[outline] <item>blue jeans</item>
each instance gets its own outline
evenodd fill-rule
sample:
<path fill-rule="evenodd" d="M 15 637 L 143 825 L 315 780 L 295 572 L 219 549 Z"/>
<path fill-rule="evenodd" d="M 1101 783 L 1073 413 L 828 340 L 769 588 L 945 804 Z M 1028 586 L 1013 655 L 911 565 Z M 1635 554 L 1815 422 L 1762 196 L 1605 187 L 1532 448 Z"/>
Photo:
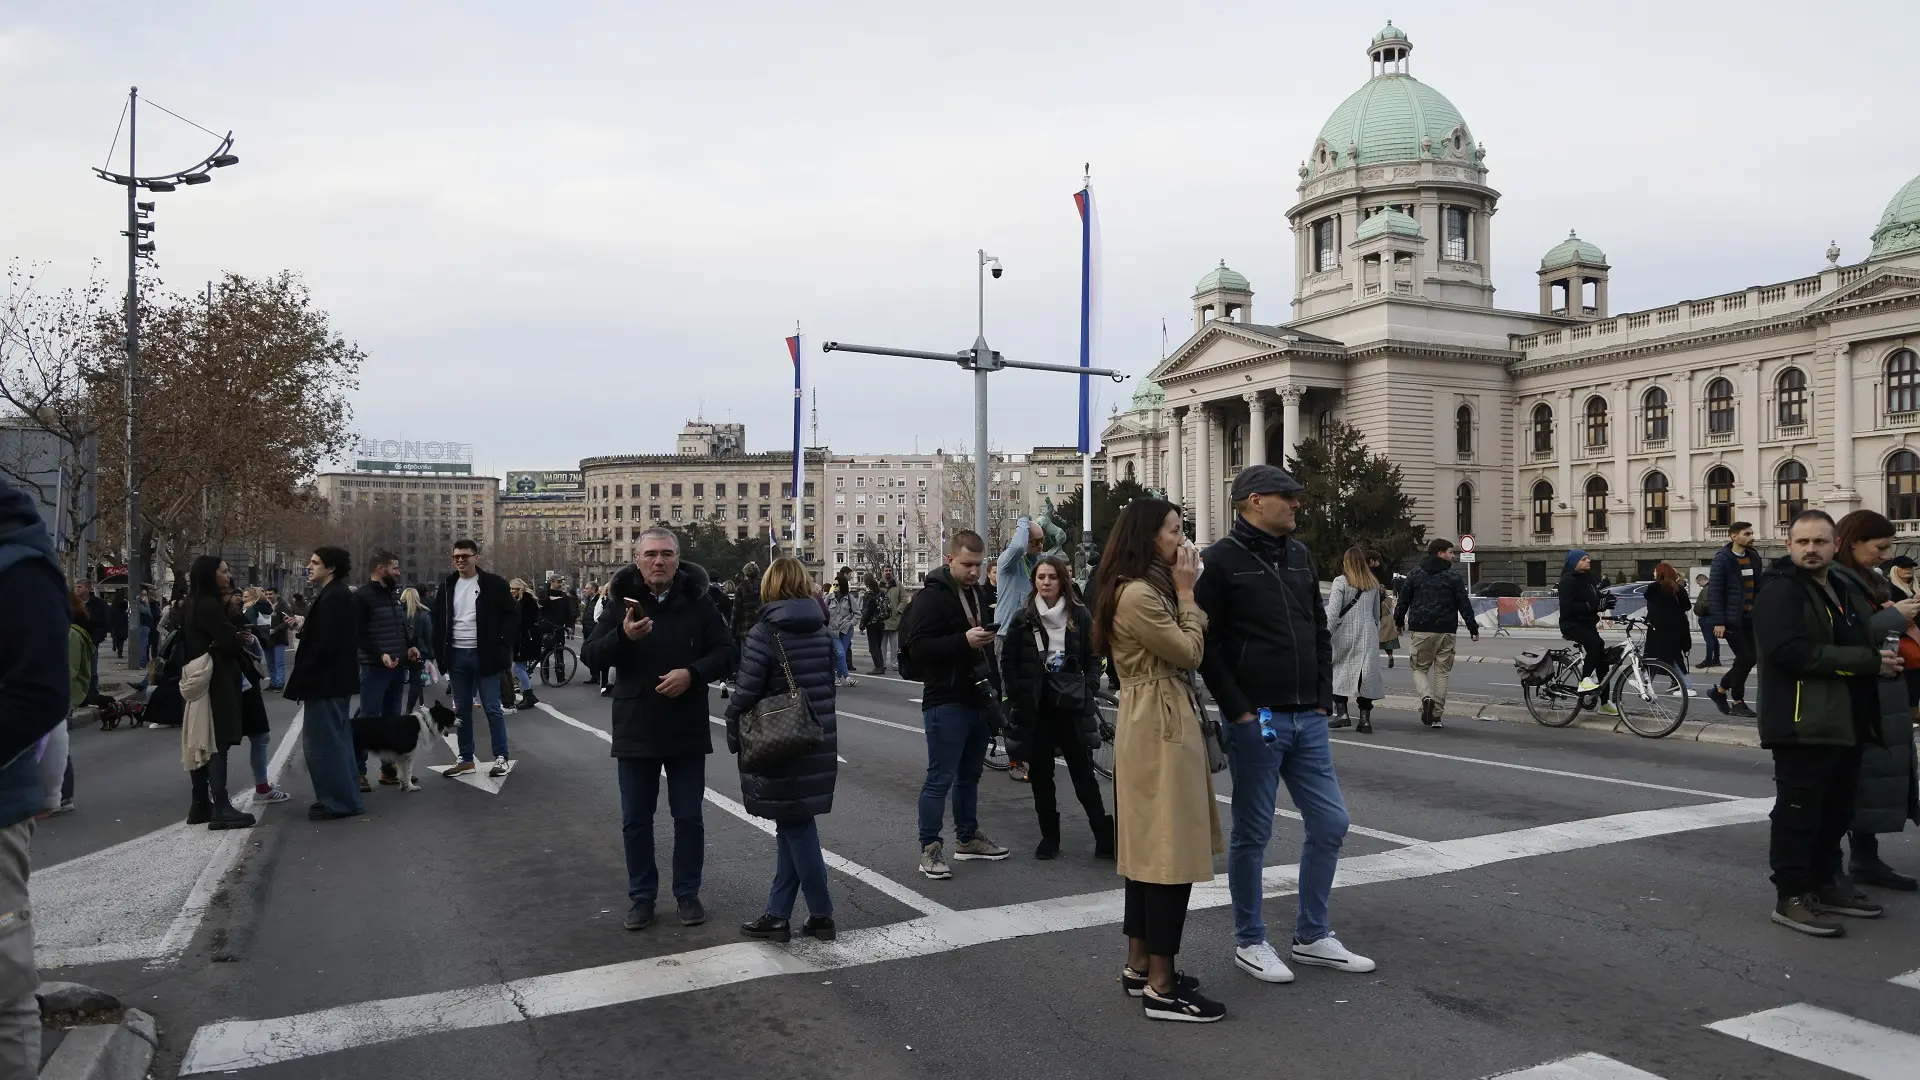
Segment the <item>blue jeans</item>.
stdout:
<path fill-rule="evenodd" d="M 411 714 L 423 698 L 427 675 L 426 666 L 424 662 L 417 664 L 405 665 L 405 697 L 404 712 Z"/>
<path fill-rule="evenodd" d="M 1326 717 L 1317 711 L 1277 712 L 1271 724 L 1280 737 L 1270 746 L 1263 741 L 1258 722 L 1229 723 L 1229 760 L 1233 790 L 1228 869 L 1237 943 L 1245 947 L 1267 939 L 1262 912 L 1262 876 L 1265 852 L 1272 833 L 1278 784 L 1284 780 L 1291 799 L 1303 817 L 1306 839 L 1299 870 L 1299 908 L 1294 938 L 1306 944 L 1329 935 L 1328 900 L 1349 820 L 1331 758 Z"/>
<path fill-rule="evenodd" d="M 527 664 L 519 662 L 512 662 L 511 667 L 518 684 L 518 689 L 523 693 L 531 693 L 533 684 L 532 677 Z"/>
<path fill-rule="evenodd" d="M 836 632 L 829 635 L 834 651 L 834 671 L 836 679 L 845 679 L 849 673 L 849 661 L 852 644 L 852 632 Z"/>
<path fill-rule="evenodd" d="M 283 644 L 269 646 L 267 650 L 269 665 L 269 686 L 273 689 L 279 689 L 285 686 L 286 678 L 285 658 L 287 646 Z"/>
<path fill-rule="evenodd" d="M 305 701 L 302 735 L 303 754 L 318 805 L 332 812 L 357 814 L 365 812 L 358 786 L 358 772 L 354 764 L 354 744 L 349 706 L 351 698 L 339 697 Z"/>
<path fill-rule="evenodd" d="M 1717 666 L 1720 662 L 1720 639 L 1715 636 L 1713 624 L 1703 619 L 1699 626 L 1703 640 L 1705 650 L 1703 660 L 1703 666 Z"/>
<path fill-rule="evenodd" d="M 249 744 L 249 759 L 257 787 L 269 784 L 269 753 L 271 732 L 248 736 Z"/>
<path fill-rule="evenodd" d="M 790 919 L 798 892 L 804 890 L 809 913 L 815 917 L 830 917 L 833 911 L 828 889 L 827 867 L 824 861 L 815 817 L 784 819 L 775 821 L 775 835 L 777 850 L 776 872 L 768 899 L 767 914 Z"/>
<path fill-rule="evenodd" d="M 362 663 L 359 668 L 360 674 L 359 706 L 355 716 L 394 716 L 400 714 L 404 687 L 404 665 L 390 669 L 379 663 L 370 664 Z"/>
<path fill-rule="evenodd" d="M 977 830 L 978 783 L 983 774 L 989 731 L 986 709 L 980 707 L 946 703 L 922 711 L 928 755 L 927 773 L 919 799 L 918 823 L 920 847 L 940 840 L 948 793 L 952 793 L 953 815 L 957 842 L 964 843 L 974 838 Z"/>
<path fill-rule="evenodd" d="M 489 725 L 490 742 L 496 759 L 508 756 L 507 732 L 500 697 L 500 682 L 497 675 L 480 676 L 476 649 L 455 648 L 450 666 L 452 704 L 457 720 L 457 737 L 460 761 L 474 761 L 475 745 L 471 716 L 473 697 L 477 691 Z"/>
<path fill-rule="evenodd" d="M 616 758 L 622 818 L 622 836 L 628 875 L 628 898 L 635 904 L 652 904 L 657 897 L 658 873 L 655 858 L 653 824 L 656 811 L 662 770 L 666 773 L 669 811 L 674 827 L 672 893 L 676 899 L 697 898 L 701 882 L 704 854 L 704 826 L 701 807 L 704 794 L 704 753 L 662 758 Z"/>

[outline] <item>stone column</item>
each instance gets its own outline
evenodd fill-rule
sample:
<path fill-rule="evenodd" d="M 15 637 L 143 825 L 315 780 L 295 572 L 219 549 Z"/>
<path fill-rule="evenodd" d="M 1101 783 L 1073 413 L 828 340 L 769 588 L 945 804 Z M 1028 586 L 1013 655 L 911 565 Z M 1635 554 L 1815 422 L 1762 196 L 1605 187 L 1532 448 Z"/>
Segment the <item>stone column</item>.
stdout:
<path fill-rule="evenodd" d="M 1305 392 L 1300 388 L 1289 386 L 1281 390 L 1282 404 L 1282 452 L 1287 459 L 1297 455 L 1297 448 L 1301 438 L 1301 402 Z"/>
<path fill-rule="evenodd" d="M 1772 488 L 1771 478 L 1761 476 L 1760 444 L 1762 437 L 1762 414 L 1759 361 L 1749 361 L 1740 365 L 1740 395 L 1738 425 L 1743 443 L 1741 489 L 1746 498 L 1737 501 L 1744 509 L 1742 516 L 1759 525 L 1772 521 L 1775 515 L 1766 513 Z"/>
<path fill-rule="evenodd" d="M 1607 317 L 1609 311 L 1608 300 L 1608 281 L 1604 277 L 1596 280 L 1595 304 L 1597 316 L 1602 318 Z"/>
<path fill-rule="evenodd" d="M 1557 412 L 1557 421 L 1560 426 L 1558 443 L 1559 477 L 1555 500 L 1570 508 L 1572 527 L 1568 539 L 1570 544 L 1578 544 L 1582 523 L 1580 519 L 1584 492 L 1574 491 L 1573 466 L 1580 439 L 1580 422 L 1574 411 L 1575 389 L 1569 388 L 1559 392 L 1560 403 Z M 1556 513 L 1556 517 L 1567 516 Z"/>
<path fill-rule="evenodd" d="M 1837 517 L 1856 508 L 1859 494 L 1855 491 L 1854 420 L 1854 382 L 1850 346 L 1843 342 L 1831 344 L 1831 368 L 1833 372 L 1833 465 L 1834 489 L 1829 498 L 1829 508 Z"/>
<path fill-rule="evenodd" d="M 1552 301 L 1553 283 L 1543 279 L 1539 285 L 1539 310 L 1541 314 L 1549 314 L 1553 309 Z"/>
<path fill-rule="evenodd" d="M 1263 464 L 1267 463 L 1266 430 L 1266 408 L 1263 392 L 1255 390 L 1242 394 L 1249 411 L 1249 421 L 1246 454 L 1246 460 L 1249 465 Z"/>
<path fill-rule="evenodd" d="M 1669 400 L 1670 445 L 1674 450 L 1676 466 L 1669 477 L 1670 538 L 1678 542 L 1698 542 L 1705 538 L 1697 517 L 1693 460 L 1693 418 L 1692 371 L 1679 372 Z"/>
<path fill-rule="evenodd" d="M 1170 423 L 1170 454 L 1169 473 L 1165 480 L 1165 488 L 1171 501 L 1184 507 L 1186 502 L 1185 493 L 1186 462 L 1184 421 L 1187 413 L 1185 406 L 1169 409 Z"/>
<path fill-rule="evenodd" d="M 1631 489 L 1628 453 L 1631 424 L 1629 413 L 1629 383 L 1624 380 L 1611 384 L 1612 394 L 1609 438 L 1614 460 L 1613 477 L 1611 483 L 1612 504 L 1609 509 L 1610 533 L 1616 541 L 1630 540 L 1633 535 L 1633 493 Z"/>
<path fill-rule="evenodd" d="M 1214 430 L 1211 416 L 1206 404 L 1197 407 L 1194 513 L 1196 543 L 1203 546 L 1212 540 L 1212 493 L 1213 481 L 1211 472 Z"/>

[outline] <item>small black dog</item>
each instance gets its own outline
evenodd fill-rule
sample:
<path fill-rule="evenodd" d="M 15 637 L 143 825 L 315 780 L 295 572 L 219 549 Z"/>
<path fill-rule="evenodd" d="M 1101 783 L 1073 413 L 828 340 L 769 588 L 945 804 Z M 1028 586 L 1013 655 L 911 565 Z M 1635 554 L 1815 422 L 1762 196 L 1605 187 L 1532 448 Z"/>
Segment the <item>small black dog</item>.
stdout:
<path fill-rule="evenodd" d="M 457 721 L 453 710 L 441 702 L 419 705 L 412 714 L 378 717 L 355 717 L 353 723 L 356 761 L 364 761 L 368 751 L 377 754 L 381 762 L 397 765 L 402 791 L 420 791 L 420 784 L 412 769 L 412 760 L 423 739 L 443 738 L 455 728 Z"/>

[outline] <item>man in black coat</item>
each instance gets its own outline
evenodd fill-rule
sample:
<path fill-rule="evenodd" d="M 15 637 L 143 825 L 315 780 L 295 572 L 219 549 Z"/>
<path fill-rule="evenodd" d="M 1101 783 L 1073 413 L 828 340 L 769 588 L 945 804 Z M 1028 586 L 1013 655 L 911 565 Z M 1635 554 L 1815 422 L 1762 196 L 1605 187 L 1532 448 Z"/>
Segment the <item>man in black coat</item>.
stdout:
<path fill-rule="evenodd" d="M 441 774 L 451 777 L 475 772 L 475 751 L 471 711 L 476 690 L 488 720 L 491 746 L 495 759 L 489 775 L 499 777 L 507 772 L 508 742 L 500 691 L 501 676 L 511 663 L 520 610 L 504 578 L 480 569 L 478 543 L 464 537 L 455 542 L 451 556 L 455 571 L 446 578 L 433 609 L 436 654 L 449 672 L 452 703 L 458 722 L 459 761 Z"/>
<path fill-rule="evenodd" d="M 1438 537 L 1430 542 L 1428 553 L 1414 573 L 1407 578 L 1397 593 L 1396 622 L 1410 637 L 1414 686 L 1421 699 L 1421 723 L 1434 728 L 1442 727 L 1450 674 L 1455 662 L 1455 642 L 1459 623 L 1464 621 L 1472 641 L 1479 642 L 1478 624 L 1465 580 L 1455 568 L 1454 544 Z"/>
<path fill-rule="evenodd" d="M 299 645 L 284 692 L 286 699 L 304 702 L 303 745 L 305 761 L 317 800 L 309 809 L 310 820 L 330 820 L 364 813 L 353 756 L 354 741 L 349 706 L 360 685 L 354 600 L 345 579 L 352 566 L 348 553 L 338 547 L 324 546 L 313 551 L 308 563 L 309 582 L 321 588 L 304 618 L 297 625 Z"/>
<path fill-rule="evenodd" d="M 359 716 L 395 716 L 401 712 L 405 682 L 405 664 L 418 660 L 418 650 L 408 647 L 405 615 L 397 597 L 398 557 L 390 551 L 378 551 L 372 556 L 369 581 L 353 592 L 360 678 Z"/>
<path fill-rule="evenodd" d="M 654 528 L 637 537 L 636 566 L 622 569 L 608 585 L 607 602 L 583 650 L 582 661 L 593 669 L 615 669 L 611 753 L 617 764 L 630 908 L 623 925 L 630 930 L 641 930 L 651 924 L 659 884 L 652 833 L 662 771 L 667 777 L 669 811 L 674 821 L 673 892 L 682 925 L 698 925 L 706 920 L 699 894 L 704 854 L 703 800 L 706 756 L 712 752 L 707 684 L 725 677 L 735 663 L 735 645 L 718 610 L 708 595 L 709 575 L 697 565 L 680 563 L 677 536 L 666 528 Z"/>

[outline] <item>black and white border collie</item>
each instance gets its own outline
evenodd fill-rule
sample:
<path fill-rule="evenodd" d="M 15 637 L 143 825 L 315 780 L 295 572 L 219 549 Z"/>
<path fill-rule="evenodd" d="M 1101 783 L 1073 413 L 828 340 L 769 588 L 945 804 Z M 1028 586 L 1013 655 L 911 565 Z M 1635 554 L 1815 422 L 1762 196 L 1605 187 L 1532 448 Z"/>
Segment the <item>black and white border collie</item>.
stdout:
<path fill-rule="evenodd" d="M 374 716 L 356 717 L 352 720 L 356 761 L 365 761 L 369 752 L 377 754 L 381 763 L 396 765 L 402 792 L 420 790 L 420 784 L 413 770 L 413 756 L 421 749 L 422 741 L 443 738 L 455 728 L 457 721 L 452 709 L 440 702 L 419 705 L 412 713 L 395 716 Z"/>

